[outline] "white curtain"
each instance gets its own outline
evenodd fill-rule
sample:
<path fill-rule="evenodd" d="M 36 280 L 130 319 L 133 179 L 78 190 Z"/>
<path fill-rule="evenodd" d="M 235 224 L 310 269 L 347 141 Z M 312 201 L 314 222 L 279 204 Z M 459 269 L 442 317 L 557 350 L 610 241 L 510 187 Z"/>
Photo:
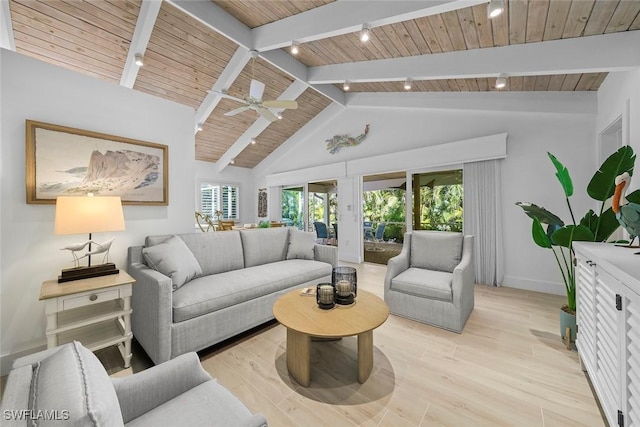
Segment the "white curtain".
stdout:
<path fill-rule="evenodd" d="M 464 193 L 464 235 L 474 235 L 474 254 L 476 283 L 497 286 L 501 285 L 504 273 L 503 258 L 503 244 L 501 210 L 501 200 L 500 159 L 479 162 L 465 163 L 463 169 Z"/>

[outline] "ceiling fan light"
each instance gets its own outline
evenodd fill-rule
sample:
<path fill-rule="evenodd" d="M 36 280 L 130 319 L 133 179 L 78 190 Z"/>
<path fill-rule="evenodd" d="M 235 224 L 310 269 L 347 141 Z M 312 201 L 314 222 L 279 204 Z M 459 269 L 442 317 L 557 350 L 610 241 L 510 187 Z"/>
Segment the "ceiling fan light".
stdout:
<path fill-rule="evenodd" d="M 370 38 L 370 29 L 371 31 L 369 24 L 365 24 L 367 23 L 363 24 L 363 27 L 360 34 L 360 40 L 363 42 L 367 42 Z"/>
<path fill-rule="evenodd" d="M 294 41 L 293 40 L 291 48 L 291 52 L 293 55 L 297 55 L 299 52 L 299 43 L 298 43 Z"/>
<path fill-rule="evenodd" d="M 145 64 L 144 63 L 143 55 L 138 53 L 134 55 L 135 64 L 140 67 L 141 67 Z"/>
<path fill-rule="evenodd" d="M 345 91 L 349 91 L 350 89 L 350 82 L 348 80 L 345 80 L 344 84 L 343 82 L 343 90 Z"/>
<path fill-rule="evenodd" d="M 411 90 L 412 86 L 412 79 L 408 78 L 407 78 L 404 83 L 404 89 L 408 91 Z"/>
<path fill-rule="evenodd" d="M 490 19 L 494 18 L 500 15 L 504 12 L 504 0 L 492 0 L 488 3 L 487 8 L 487 14 Z"/>
<path fill-rule="evenodd" d="M 495 87 L 498 89 L 502 89 L 506 87 L 507 81 L 507 75 L 503 74 L 501 74 L 496 78 L 496 82 Z"/>

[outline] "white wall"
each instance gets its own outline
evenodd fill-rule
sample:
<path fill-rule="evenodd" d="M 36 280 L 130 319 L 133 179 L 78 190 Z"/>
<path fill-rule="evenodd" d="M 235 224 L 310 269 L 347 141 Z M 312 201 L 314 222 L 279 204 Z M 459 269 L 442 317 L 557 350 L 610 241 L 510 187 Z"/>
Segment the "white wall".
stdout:
<path fill-rule="evenodd" d="M 623 116 L 623 137 L 627 139 L 623 143 L 628 143 L 634 150 L 635 154 L 640 154 L 640 70 L 633 70 L 633 71 L 610 73 L 601 86 L 598 92 L 598 111 L 596 123 L 596 134 L 600 134 L 604 130 L 619 117 Z M 637 180 L 631 186 L 631 190 L 637 188 L 640 184 Z M 635 165 L 640 166 L 640 162 L 637 161 Z"/>
<path fill-rule="evenodd" d="M 56 278 L 62 268 L 70 267 L 71 255 L 58 249 L 76 241 L 86 240 L 86 236 L 56 236 L 53 231 L 54 205 L 26 205 L 25 198 L 25 119 L 29 119 L 169 145 L 169 206 L 124 206 L 126 231 L 115 233 L 116 238 L 111 251 L 111 259 L 121 268 L 125 268 L 127 247 L 143 243 L 144 236 L 151 234 L 187 232 L 193 231 L 193 213 L 195 205 L 194 109 L 50 65 L 6 50 L 0 50 L 1 90 L 0 166 L 2 173 L 0 188 L 1 207 L 0 246 L 1 326 L 0 357 L 32 350 L 45 344 L 44 302 L 37 300 L 42 281 Z M 99 241 L 112 235 L 106 234 L 93 237 Z"/>
<path fill-rule="evenodd" d="M 593 114 L 580 114 L 468 111 L 349 107 L 341 114 L 328 121 L 321 129 L 292 144 L 292 148 L 262 171 L 263 176 L 254 176 L 255 182 L 266 182 L 265 176 L 301 168 L 310 168 L 325 164 L 364 158 L 439 144 L 506 132 L 508 136 L 506 159 L 502 161 L 502 188 L 505 247 L 505 272 L 504 285 L 564 294 L 564 289 L 552 253 L 535 246 L 530 235 L 531 220 L 514 203 L 518 201 L 530 201 L 546 207 L 567 220 L 568 213 L 561 188 L 554 175 L 554 169 L 546 154 L 551 151 L 568 167 L 574 181 L 576 193 L 572 200 L 574 211 L 582 213 L 593 205 L 586 194 L 586 186 L 594 171 L 595 163 Z M 358 146 L 344 148 L 332 156 L 325 148 L 325 140 L 336 134 L 359 135 L 366 124 L 370 124 L 369 136 Z M 379 171 L 390 171 L 383 158 L 373 158 Z M 341 260 L 351 260 L 358 255 L 341 251 Z M 346 214 L 341 198 L 340 214 Z M 341 237 L 346 232 L 341 229 Z"/>

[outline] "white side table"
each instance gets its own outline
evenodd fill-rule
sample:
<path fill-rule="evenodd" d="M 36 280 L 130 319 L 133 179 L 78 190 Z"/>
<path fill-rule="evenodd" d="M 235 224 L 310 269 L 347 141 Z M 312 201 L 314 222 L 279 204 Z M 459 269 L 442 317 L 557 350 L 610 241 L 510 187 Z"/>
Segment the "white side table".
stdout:
<path fill-rule="evenodd" d="M 76 340 L 92 351 L 94 351 L 114 345 L 118 346 L 124 361 L 124 367 L 128 369 L 132 357 L 131 348 L 132 333 L 130 317 L 132 311 L 130 301 L 135 280 L 125 272 L 121 270 L 119 274 L 59 283 L 53 279 L 42 283 L 39 299 L 45 301 L 47 347 L 50 348 Z"/>

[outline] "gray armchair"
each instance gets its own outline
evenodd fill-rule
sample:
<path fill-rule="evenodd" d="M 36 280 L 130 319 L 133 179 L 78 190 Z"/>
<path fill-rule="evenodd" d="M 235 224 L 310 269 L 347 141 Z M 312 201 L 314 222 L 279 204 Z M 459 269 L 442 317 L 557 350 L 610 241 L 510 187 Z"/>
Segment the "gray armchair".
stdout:
<path fill-rule="evenodd" d="M 262 427 L 267 425 L 266 419 L 260 414 L 253 415 L 234 395 L 212 378 L 202 367 L 196 353 L 188 353 L 128 377 L 110 379 L 102 365 L 94 354 L 77 341 L 16 360 L 9 375 L 1 407 L 4 417 L 2 426 L 21 426 L 32 425 L 29 418 L 42 414 L 49 419 L 76 426 L 179 426 L 183 425 L 206 426 Z"/>
<path fill-rule="evenodd" d="M 460 233 L 431 231 L 415 231 L 405 234 L 403 248 L 399 255 L 389 260 L 384 285 L 384 297 L 392 314 L 460 333 L 463 329 L 474 307 L 474 287 L 475 275 L 473 263 L 473 236 L 464 236 Z"/>

